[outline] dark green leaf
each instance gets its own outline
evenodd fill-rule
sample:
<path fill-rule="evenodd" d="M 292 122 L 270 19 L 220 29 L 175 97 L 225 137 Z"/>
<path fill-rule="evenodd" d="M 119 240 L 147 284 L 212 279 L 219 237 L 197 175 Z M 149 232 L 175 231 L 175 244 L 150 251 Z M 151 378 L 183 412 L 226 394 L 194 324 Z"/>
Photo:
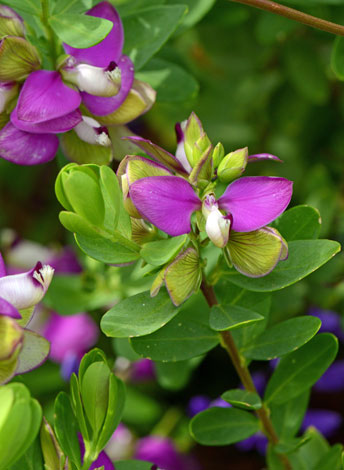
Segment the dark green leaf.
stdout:
<path fill-rule="evenodd" d="M 125 33 L 125 38 L 124 53 L 128 54 L 133 61 L 137 71 L 156 53 L 167 40 L 175 30 L 186 11 L 186 6 L 182 5 L 157 5 L 159 6 L 148 7 L 130 14 L 123 18 L 123 22 Z"/>
<path fill-rule="evenodd" d="M 107 336 L 114 337 L 131 337 L 147 335 L 165 326 L 180 310 L 173 305 L 166 290 L 161 290 L 156 297 L 151 297 L 149 291 L 141 293 L 123 300 L 110 309 L 102 318 L 101 323 L 101 329 Z"/>
<path fill-rule="evenodd" d="M 162 328 L 152 334 L 132 339 L 131 342 L 133 347 L 136 352 L 145 357 L 160 361 L 181 361 L 201 355 L 213 348 L 219 343 L 219 336 L 208 327 L 208 309 L 204 300 L 201 300 L 201 308 L 194 307 L 194 300 L 192 297 L 185 305 L 175 318 Z"/>
<path fill-rule="evenodd" d="M 311 339 L 317 332 L 321 326 L 321 322 L 317 317 L 309 316 L 302 316 L 290 319 L 277 324 L 266 330 L 245 347 L 241 348 L 241 352 L 247 357 L 257 360 L 270 360 L 284 355 L 299 348 Z"/>
<path fill-rule="evenodd" d="M 283 213 L 273 224 L 287 241 L 314 239 L 318 238 L 321 226 L 321 217 L 319 211 L 311 206 L 304 205 L 300 205 L 292 208 Z"/>
<path fill-rule="evenodd" d="M 256 322 L 264 320 L 264 317 L 261 315 L 248 309 L 241 307 L 237 305 L 217 305 L 211 308 L 209 322 L 211 328 L 217 331 L 228 330 L 243 327 L 251 324 Z"/>
<path fill-rule="evenodd" d="M 259 420 L 253 415 L 248 412 L 231 408 L 227 408 L 213 407 L 197 415 L 191 420 L 190 427 L 190 431 L 195 440 L 200 444 L 212 446 L 221 445 L 228 445 L 245 439 L 256 433 L 259 429 Z"/>
<path fill-rule="evenodd" d="M 103 40 L 108 34 L 112 28 L 113 23 L 105 19 L 87 15 L 73 14 L 65 14 L 62 16 L 53 16 L 49 18 L 49 23 L 55 33 L 62 41 L 71 46 L 77 48 L 87 48 L 97 44 Z"/>
<path fill-rule="evenodd" d="M 223 273 L 233 283 L 248 290 L 265 292 L 278 290 L 293 284 L 307 276 L 319 268 L 340 251 L 340 246 L 338 242 L 327 240 L 302 240 L 298 241 L 293 241 L 288 244 L 289 248 L 289 256 L 287 260 L 280 262 L 274 270 L 269 274 L 261 278 L 249 278 L 240 274 L 234 270 L 231 270 Z"/>
<path fill-rule="evenodd" d="M 338 341 L 336 337 L 330 334 L 323 333 L 316 336 L 304 346 L 282 358 L 268 384 L 265 395 L 265 401 L 280 404 L 284 403 L 308 389 L 318 380 L 334 360 L 338 350 Z"/>
<path fill-rule="evenodd" d="M 183 388 L 188 382 L 193 371 L 199 364 L 203 357 L 198 358 L 193 358 L 187 361 L 171 362 L 155 362 L 155 369 L 158 383 L 164 388 L 170 390 L 178 390 Z"/>
<path fill-rule="evenodd" d="M 3 3 L 9 5 L 12 9 L 18 10 L 19 14 L 21 12 L 39 16 L 41 15 L 41 5 L 40 0 L 6 0 L 1 3 Z"/>
<path fill-rule="evenodd" d="M 192 75 L 187 72 L 181 67 L 177 65 L 161 59 L 154 58 L 136 75 L 138 79 L 142 80 L 150 84 L 157 92 L 157 101 L 164 102 L 183 102 L 195 98 L 199 90 L 199 85 Z"/>
<path fill-rule="evenodd" d="M 151 470 L 152 466 L 152 464 L 148 462 L 141 461 L 135 460 L 131 460 L 127 461 L 120 461 L 116 462 L 116 470 Z"/>
<path fill-rule="evenodd" d="M 63 452 L 80 468 L 81 463 L 80 448 L 77 435 L 78 431 L 78 427 L 76 419 L 72 409 L 69 396 L 64 392 L 60 392 L 55 401 L 54 414 L 54 428 L 56 436 Z"/>
<path fill-rule="evenodd" d="M 318 468 L 322 470 L 342 470 L 341 459 L 343 451 L 343 446 L 340 444 L 336 444 L 326 453 L 320 459 L 316 464 L 316 468 Z"/>
<path fill-rule="evenodd" d="M 271 404 L 270 408 L 271 412 L 271 419 L 275 429 L 280 439 L 285 440 L 296 435 L 302 423 L 308 405 L 310 392 L 309 389 L 301 394 L 282 404 Z"/>
<path fill-rule="evenodd" d="M 248 391 L 243 389 L 235 389 L 224 392 L 221 396 L 221 398 L 233 405 L 237 407 L 249 410 L 257 410 L 262 407 L 262 403 L 260 398 L 258 394 L 253 392 Z"/>

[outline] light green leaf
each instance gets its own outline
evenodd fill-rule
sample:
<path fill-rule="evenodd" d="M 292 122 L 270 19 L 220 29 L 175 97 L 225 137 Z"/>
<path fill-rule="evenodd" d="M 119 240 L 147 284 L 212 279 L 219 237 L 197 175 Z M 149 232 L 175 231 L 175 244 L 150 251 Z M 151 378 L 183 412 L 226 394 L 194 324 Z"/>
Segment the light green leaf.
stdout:
<path fill-rule="evenodd" d="M 60 137 L 61 148 L 64 154 L 68 159 L 78 163 L 79 164 L 88 164 L 92 163 L 101 165 L 105 165 L 110 163 L 112 159 L 112 148 L 104 146 L 87 143 L 79 138 L 74 130 L 63 133 Z M 93 18 L 92 16 L 88 16 L 89 18 Z"/>
<path fill-rule="evenodd" d="M 105 19 L 87 15 L 73 14 L 65 14 L 62 16 L 51 16 L 49 19 L 49 23 L 55 33 L 62 41 L 71 46 L 77 48 L 87 48 L 97 44 L 103 40 L 112 29 L 113 23 Z"/>
<path fill-rule="evenodd" d="M 58 16 L 63 15 L 67 13 L 73 12 L 74 13 L 78 12 L 79 13 L 83 12 L 87 9 L 86 8 L 82 1 L 78 0 L 57 0 L 53 9 L 52 13 L 54 16 Z"/>
<path fill-rule="evenodd" d="M 203 357 L 198 357 L 186 361 L 172 362 L 163 362 L 155 361 L 155 369 L 157 377 L 157 380 L 160 386 L 168 390 L 179 390 L 186 386 L 194 369 L 198 366 Z"/>
<path fill-rule="evenodd" d="M 337 36 L 334 43 L 331 56 L 331 66 L 338 79 L 343 80 L 344 80 L 344 38 L 340 36 Z"/>
<path fill-rule="evenodd" d="M 278 290 L 293 284 L 307 276 L 327 262 L 336 254 L 340 251 L 340 243 L 329 240 L 301 240 L 288 243 L 289 251 L 289 255 L 288 259 L 280 263 L 271 273 L 264 277 L 255 279 L 249 278 L 238 273 L 233 270 L 223 272 L 223 275 L 227 276 L 228 280 L 239 286 L 249 290 L 265 292 Z"/>
<path fill-rule="evenodd" d="M 241 307 L 237 305 L 217 305 L 211 308 L 210 315 L 209 323 L 211 328 L 217 331 L 229 330 L 243 327 L 251 324 L 256 322 L 264 320 L 264 317 L 261 315 L 248 309 Z"/>
<path fill-rule="evenodd" d="M 257 410 L 262 407 L 262 403 L 260 398 L 258 394 L 256 393 L 241 389 L 235 389 L 224 392 L 221 396 L 221 398 L 234 406 L 248 410 Z"/>
<path fill-rule="evenodd" d="M 125 38 L 124 53 L 129 55 L 134 63 L 136 70 L 139 70 L 163 45 L 175 30 L 186 11 L 186 6 L 182 5 L 159 5 L 151 7 L 150 6 L 141 10 L 133 12 L 123 18 L 123 22 L 125 33 Z"/>
<path fill-rule="evenodd" d="M 151 470 L 152 466 L 152 464 L 148 462 L 141 461 L 135 460 L 128 460 L 126 461 L 116 461 L 116 470 Z"/>
<path fill-rule="evenodd" d="M 227 408 L 213 407 L 197 415 L 191 420 L 190 427 L 190 432 L 197 442 L 204 445 L 213 446 L 229 445 L 247 438 L 256 433 L 259 429 L 259 420 L 253 415 L 248 412 L 231 408 Z"/>
<path fill-rule="evenodd" d="M 322 470 L 342 470 L 341 459 L 341 458 L 343 451 L 343 446 L 340 444 L 335 444 L 329 451 L 322 456 L 316 464 L 316 468 L 318 468 Z"/>
<path fill-rule="evenodd" d="M 265 394 L 265 402 L 280 404 L 284 403 L 308 389 L 320 378 L 334 360 L 338 350 L 338 341 L 336 337 L 330 334 L 323 333 L 316 336 L 304 346 L 282 358 L 268 384 Z"/>
<path fill-rule="evenodd" d="M 299 205 L 287 210 L 273 224 L 287 241 L 313 239 L 317 239 L 319 235 L 321 226 L 321 219 L 320 212 L 316 209 L 307 205 Z"/>
<path fill-rule="evenodd" d="M 40 0 L 6 0 L 1 3 L 3 3 L 8 5 L 12 8 L 16 10 L 20 13 L 20 12 L 27 13 L 32 15 L 39 16 L 41 15 L 41 5 Z"/>
<path fill-rule="evenodd" d="M 318 318 L 311 316 L 300 316 L 300 317 L 289 319 L 277 324 L 266 330 L 245 347 L 241 348 L 241 352 L 248 358 L 258 360 L 270 360 L 284 355 L 299 348 L 310 340 L 317 332 L 321 326 L 321 322 Z"/>
<path fill-rule="evenodd" d="M 34 332 L 26 329 L 24 332 L 24 337 L 23 346 L 21 351 L 18 357 L 18 365 L 16 370 L 16 374 L 21 374 L 29 371 L 37 367 L 43 363 L 47 359 L 50 349 L 50 343 L 45 338 Z"/>
<path fill-rule="evenodd" d="M 145 243 L 142 247 L 140 254 L 143 259 L 149 264 L 151 264 L 154 266 L 159 266 L 166 263 L 174 257 L 180 250 L 188 238 L 185 234 L 177 237 Z"/>
<path fill-rule="evenodd" d="M 128 298 L 120 302 L 113 307 L 102 317 L 101 324 L 101 329 L 107 336 L 116 337 L 131 337 L 147 335 L 159 329 L 165 325 L 178 313 L 179 309 L 174 306 L 171 301 L 167 292 L 165 291 L 160 291 L 157 296 L 152 298 L 148 292 L 144 292 Z"/>

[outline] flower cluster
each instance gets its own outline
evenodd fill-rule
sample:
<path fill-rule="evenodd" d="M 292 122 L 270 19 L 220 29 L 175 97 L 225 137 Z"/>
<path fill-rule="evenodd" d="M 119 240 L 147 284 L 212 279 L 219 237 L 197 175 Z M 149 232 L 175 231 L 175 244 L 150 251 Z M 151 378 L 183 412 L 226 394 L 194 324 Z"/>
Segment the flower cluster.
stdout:
<path fill-rule="evenodd" d="M 155 101 L 155 92 L 148 84 L 134 79 L 134 67 L 129 57 L 122 54 L 124 35 L 121 19 L 113 6 L 105 1 L 98 4 L 88 11 L 87 15 L 107 19 L 113 23 L 111 31 L 100 43 L 85 49 L 73 48 L 67 44 L 63 45 L 65 54 L 58 59 L 53 70 L 41 69 L 41 58 L 37 50 L 26 37 L 23 20 L 9 7 L 0 5 L 0 157 L 21 165 L 32 165 L 50 161 L 56 154 L 59 144 L 57 134 L 61 134 L 61 145 L 67 157 L 78 162 L 96 161 L 100 163 L 108 163 L 113 155 L 111 133 L 114 139 L 118 132 L 110 130 L 115 126 L 121 126 L 131 121 L 149 109 Z"/>

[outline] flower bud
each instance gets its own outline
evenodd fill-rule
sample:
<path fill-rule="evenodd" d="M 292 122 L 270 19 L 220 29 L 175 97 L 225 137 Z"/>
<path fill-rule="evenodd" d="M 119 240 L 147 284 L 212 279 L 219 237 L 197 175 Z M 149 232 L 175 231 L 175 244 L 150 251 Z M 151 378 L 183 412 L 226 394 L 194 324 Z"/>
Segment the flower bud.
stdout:
<path fill-rule="evenodd" d="M 180 123 L 176 123 L 175 128 L 177 140 L 177 147 L 175 155 L 178 160 L 189 174 L 190 172 L 191 174 L 192 168 L 186 156 L 184 145 L 185 141 L 185 130 L 187 122 L 186 120 Z"/>
<path fill-rule="evenodd" d="M 111 62 L 106 69 L 86 64 L 78 64 L 73 57 L 68 57 L 65 61 L 60 70 L 64 79 L 65 80 L 77 86 L 80 90 L 96 96 L 109 97 L 117 95 L 121 86 L 121 71 L 115 62 Z"/>
<path fill-rule="evenodd" d="M 243 173 L 246 167 L 248 159 L 248 148 L 246 147 L 241 149 L 237 150 L 226 155 L 220 163 L 217 172 L 219 180 L 224 183 L 228 183 L 237 178 Z"/>
<path fill-rule="evenodd" d="M 22 19 L 14 10 L 9 7 L 4 5 L 0 5 L 0 38 L 7 36 L 15 36 L 24 37 L 25 31 L 24 27 L 24 23 Z"/>
<path fill-rule="evenodd" d="M 22 37 L 6 36 L 0 42 L 0 81 L 19 81 L 24 79 L 32 72 L 40 68 L 40 60 L 37 49 Z"/>
<path fill-rule="evenodd" d="M 219 211 L 217 203 L 213 194 L 209 194 L 203 202 L 202 208 L 202 212 L 206 220 L 206 224 L 205 229 L 209 238 L 217 247 L 222 248 L 227 244 L 230 230 L 232 222 L 232 217 L 230 214 L 225 216 Z"/>
<path fill-rule="evenodd" d="M 194 162 L 193 153 L 194 145 L 198 140 L 204 133 L 201 121 L 199 119 L 193 111 L 187 121 L 185 128 L 185 138 L 184 147 L 187 159 L 192 167 L 194 166 Z"/>
<path fill-rule="evenodd" d="M 8 104 L 16 95 L 18 91 L 18 85 L 14 82 L 7 82 L 1 83 L 0 81 L 0 113 L 2 113 L 5 111 Z"/>
<path fill-rule="evenodd" d="M 216 168 L 218 167 L 224 156 L 224 148 L 221 142 L 219 142 L 215 147 L 213 151 L 213 156 L 212 154 L 213 162 L 213 167 Z"/>

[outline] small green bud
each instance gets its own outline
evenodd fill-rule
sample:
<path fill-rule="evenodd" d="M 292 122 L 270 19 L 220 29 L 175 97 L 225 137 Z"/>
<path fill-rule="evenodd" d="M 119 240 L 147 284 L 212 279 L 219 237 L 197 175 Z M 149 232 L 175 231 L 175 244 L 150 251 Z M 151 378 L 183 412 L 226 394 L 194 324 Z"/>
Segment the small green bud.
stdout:
<path fill-rule="evenodd" d="M 24 79 L 32 72 L 40 68 L 40 60 L 37 49 L 22 37 L 6 36 L 0 42 L 0 81 L 19 81 Z"/>
<path fill-rule="evenodd" d="M 213 160 L 213 164 L 214 168 L 217 168 L 224 157 L 224 148 L 221 142 L 219 142 L 215 147 L 213 151 L 213 155 L 212 156 Z"/>
<path fill-rule="evenodd" d="M 59 445 L 53 430 L 44 417 L 43 421 L 41 426 L 40 435 L 41 446 L 46 470 L 59 470 L 62 468 L 66 468 L 63 465 L 65 458 Z"/>
<path fill-rule="evenodd" d="M 184 147 L 187 158 L 189 162 L 192 167 L 194 166 L 194 159 L 193 154 L 194 148 L 194 144 L 200 139 L 202 135 L 205 135 L 201 122 L 194 112 L 192 112 L 186 123 L 184 134 Z"/>
<path fill-rule="evenodd" d="M 246 147 L 241 149 L 237 150 L 226 155 L 220 163 L 217 172 L 219 180 L 224 183 L 228 183 L 241 175 L 244 171 L 246 167 L 248 159 L 248 148 Z"/>
<path fill-rule="evenodd" d="M 7 36 L 15 36 L 24 37 L 25 33 L 24 23 L 22 19 L 14 10 L 9 7 L 4 5 L 0 5 L 0 38 Z"/>
<path fill-rule="evenodd" d="M 193 151 L 192 156 L 193 165 L 191 166 L 195 167 L 200 160 L 201 160 L 204 155 L 204 153 L 210 149 L 211 149 L 212 145 L 210 140 L 204 132 L 195 143 L 193 147 Z"/>

